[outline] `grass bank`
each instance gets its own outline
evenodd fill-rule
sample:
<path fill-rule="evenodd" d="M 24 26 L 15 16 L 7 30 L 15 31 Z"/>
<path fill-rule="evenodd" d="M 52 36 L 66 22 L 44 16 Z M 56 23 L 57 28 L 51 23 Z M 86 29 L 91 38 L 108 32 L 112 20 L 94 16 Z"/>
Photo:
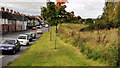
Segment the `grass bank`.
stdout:
<path fill-rule="evenodd" d="M 53 31 L 52 35 L 52 39 L 53 41 L 49 41 L 49 32 L 47 32 L 38 40 L 26 51 L 17 59 L 9 64 L 9 66 L 101 66 L 104 64 L 101 64 L 92 60 L 87 59 L 78 52 L 80 51 L 77 51 L 75 47 L 71 46 L 70 45 L 65 43 L 57 37 L 57 48 L 55 51 L 54 47 L 54 40 L 55 34 L 55 30 L 53 27 L 52 33 Z"/>
<path fill-rule="evenodd" d="M 80 52 L 89 59 L 92 59 L 101 63 L 106 64 L 113 66 L 116 66 L 117 65 L 118 57 L 118 29 L 105 30 L 100 30 L 98 35 L 98 31 L 97 30 L 91 31 L 79 31 L 83 28 L 87 27 L 86 25 L 78 24 L 63 24 L 59 26 L 58 32 L 61 39 L 65 41 L 65 43 L 68 43 L 74 46 L 79 49 Z M 98 41 L 99 39 L 99 43 Z"/>

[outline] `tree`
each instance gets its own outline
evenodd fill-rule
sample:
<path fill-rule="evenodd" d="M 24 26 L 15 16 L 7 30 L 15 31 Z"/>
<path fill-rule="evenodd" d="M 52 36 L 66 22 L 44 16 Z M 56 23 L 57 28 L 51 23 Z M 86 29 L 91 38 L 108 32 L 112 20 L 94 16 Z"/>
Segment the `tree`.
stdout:
<path fill-rule="evenodd" d="M 53 26 L 55 23 L 56 12 L 55 11 L 55 3 L 53 2 L 47 2 L 47 8 L 48 14 L 47 12 L 48 18 L 48 20 L 47 21 L 50 26 Z M 50 41 L 52 41 L 52 31 L 50 31 Z"/>
<path fill-rule="evenodd" d="M 55 5 L 55 3 L 50 1 L 48 2 L 47 3 L 47 7 L 42 7 L 41 10 L 42 10 L 41 13 L 42 17 L 46 20 L 48 21 L 46 22 L 50 25 L 48 26 L 56 26 L 55 37 L 55 50 L 56 48 L 56 41 L 57 31 L 57 27 L 58 23 L 64 22 L 65 20 L 63 16 L 67 15 L 66 14 L 65 8 L 68 6 L 64 5 L 61 5 L 61 3 L 57 3 L 57 5 Z M 52 35 L 51 37 L 52 33 L 50 30 L 50 40 L 53 40 L 51 39 Z"/>
<path fill-rule="evenodd" d="M 44 22 L 47 18 L 47 8 L 46 7 L 42 7 L 41 10 L 41 15 L 44 19 Z"/>

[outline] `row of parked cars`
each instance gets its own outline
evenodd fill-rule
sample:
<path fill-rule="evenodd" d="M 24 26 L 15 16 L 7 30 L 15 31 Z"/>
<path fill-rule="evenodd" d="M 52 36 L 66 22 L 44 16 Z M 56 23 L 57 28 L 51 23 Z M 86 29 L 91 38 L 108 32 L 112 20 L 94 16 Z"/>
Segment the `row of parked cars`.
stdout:
<path fill-rule="evenodd" d="M 32 30 L 41 29 L 43 27 L 48 28 L 50 26 L 48 24 L 44 24 L 39 26 L 33 27 L 32 26 Z"/>
<path fill-rule="evenodd" d="M 20 51 L 21 45 L 28 46 L 26 45 L 30 45 L 28 44 L 33 41 L 34 38 L 35 40 L 36 36 L 36 32 L 32 32 L 29 33 L 21 34 L 16 38 L 18 39 L 6 38 L 0 43 L 0 51 L 2 51 L 2 53 L 10 51 L 8 52 L 11 52 L 12 54 L 16 54 L 17 51 Z M 37 32 L 40 32 L 39 31 L 41 32 L 43 31 L 41 30 L 40 30 L 38 31 Z M 40 33 L 38 33 L 38 34 L 42 34 Z"/>

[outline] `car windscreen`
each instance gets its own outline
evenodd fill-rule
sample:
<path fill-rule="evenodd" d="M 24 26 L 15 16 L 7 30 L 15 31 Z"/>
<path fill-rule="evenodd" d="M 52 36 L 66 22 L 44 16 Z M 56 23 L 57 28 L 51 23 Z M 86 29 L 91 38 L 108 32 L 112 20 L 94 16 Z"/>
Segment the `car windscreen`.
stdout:
<path fill-rule="evenodd" d="M 28 34 L 24 34 L 27 35 L 30 37 L 32 35 Z"/>
<path fill-rule="evenodd" d="M 9 44 L 13 45 L 15 42 L 15 40 L 4 40 L 0 43 L 5 44 Z"/>
<path fill-rule="evenodd" d="M 19 36 L 18 39 L 26 39 L 26 36 Z"/>

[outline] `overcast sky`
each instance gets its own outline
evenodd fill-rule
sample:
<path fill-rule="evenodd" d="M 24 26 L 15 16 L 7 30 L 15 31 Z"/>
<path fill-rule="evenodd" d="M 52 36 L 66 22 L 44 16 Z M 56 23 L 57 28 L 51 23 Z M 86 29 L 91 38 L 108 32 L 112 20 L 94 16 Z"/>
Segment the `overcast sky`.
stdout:
<path fill-rule="evenodd" d="M 70 3 L 66 3 L 67 6 L 66 10 L 70 12 L 73 11 L 74 11 L 76 16 L 80 15 L 82 18 L 96 18 L 103 13 L 103 9 L 105 1 L 106 0 L 68 0 L 69 2 Z M 12 10 L 19 11 L 20 13 L 24 13 L 32 15 L 40 15 L 40 9 L 41 7 L 46 5 L 47 0 L 0 0 L 0 7 L 4 7 L 2 6 L 7 7 L 10 9 L 14 9 Z M 50 0 L 55 2 L 57 0 Z"/>

